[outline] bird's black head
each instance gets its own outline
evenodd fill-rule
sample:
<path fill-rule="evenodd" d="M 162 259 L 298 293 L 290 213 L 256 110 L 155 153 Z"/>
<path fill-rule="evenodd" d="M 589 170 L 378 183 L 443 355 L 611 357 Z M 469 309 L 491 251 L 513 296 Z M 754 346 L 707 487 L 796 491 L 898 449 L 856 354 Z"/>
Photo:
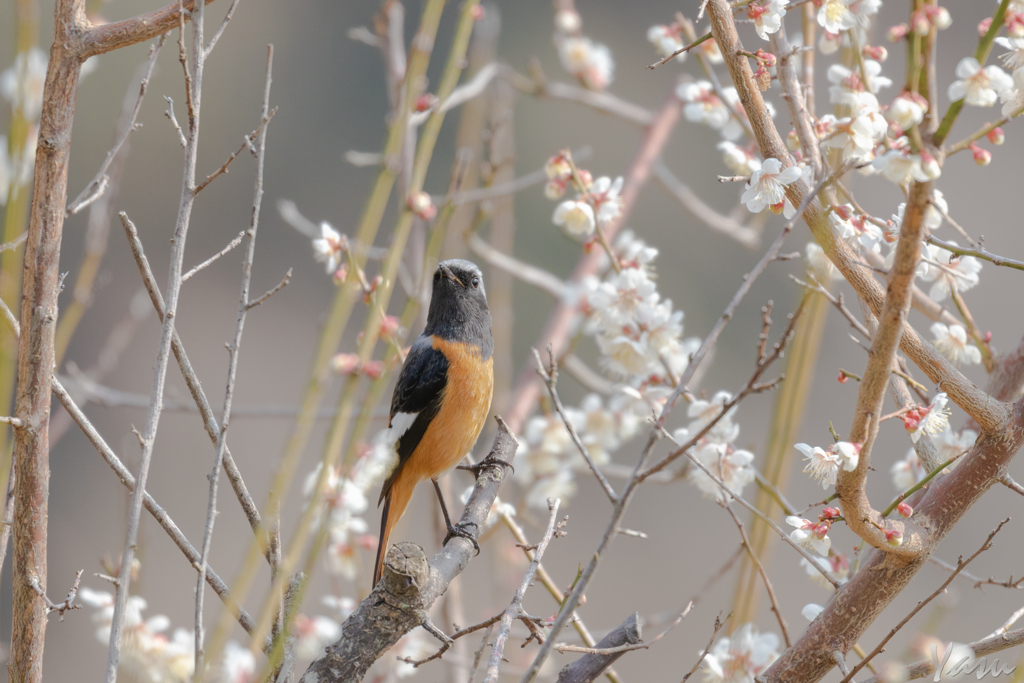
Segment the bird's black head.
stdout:
<path fill-rule="evenodd" d="M 493 349 L 493 340 L 491 334 L 491 318 L 487 303 L 482 273 L 476 265 L 469 261 L 461 259 L 451 259 L 440 263 L 433 277 L 432 295 L 428 311 L 425 333 L 447 339 L 480 346 L 484 359 L 489 357 Z"/>

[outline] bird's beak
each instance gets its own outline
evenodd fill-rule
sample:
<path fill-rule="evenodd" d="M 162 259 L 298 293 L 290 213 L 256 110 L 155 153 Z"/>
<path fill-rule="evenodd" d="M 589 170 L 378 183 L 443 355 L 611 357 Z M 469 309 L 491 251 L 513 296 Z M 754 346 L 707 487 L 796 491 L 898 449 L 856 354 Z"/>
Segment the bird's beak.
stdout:
<path fill-rule="evenodd" d="M 441 272 L 444 277 L 465 288 L 465 286 L 453 273 L 448 266 L 441 264 L 439 268 Z"/>

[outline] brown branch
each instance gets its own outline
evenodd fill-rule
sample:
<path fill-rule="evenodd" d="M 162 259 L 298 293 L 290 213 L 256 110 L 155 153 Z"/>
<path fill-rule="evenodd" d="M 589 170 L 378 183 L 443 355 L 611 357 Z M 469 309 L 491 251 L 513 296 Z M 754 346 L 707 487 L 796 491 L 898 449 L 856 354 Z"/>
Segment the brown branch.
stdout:
<path fill-rule="evenodd" d="M 467 539 L 456 537 L 429 562 L 422 548 L 407 542 L 397 543 L 388 551 L 383 579 L 343 624 L 341 640 L 328 646 L 323 654 L 313 661 L 301 679 L 301 683 L 323 683 L 361 680 L 371 665 L 382 656 L 405 634 L 428 621 L 427 615 L 431 606 L 447 589 L 451 581 L 466 568 L 473 555 L 473 544 Z M 482 470 L 460 520 L 462 526 L 475 524 L 481 528 L 493 504 L 505 475 L 505 466 L 492 466 Z M 498 432 L 488 458 L 508 463 L 514 458 L 518 444 L 506 423 L 498 416 Z"/>
<path fill-rule="evenodd" d="M 258 127 L 253 131 L 243 137 L 243 141 L 239 148 L 227 158 L 225 162 L 215 171 L 209 175 L 193 190 L 197 194 L 207 187 L 212 181 L 221 175 L 229 173 L 229 167 L 238 156 L 246 149 L 252 150 L 254 140 L 261 135 L 267 125 L 277 112 L 276 107 L 264 114 Z"/>
<path fill-rule="evenodd" d="M 624 643 L 620 645 L 607 647 L 582 647 L 565 643 L 554 644 L 554 648 L 561 653 L 569 652 L 600 656 L 619 655 L 632 651 L 642 649 L 648 649 L 666 635 L 688 615 L 692 608 L 694 603 L 691 601 L 684 610 L 664 630 L 648 642 Z"/>
<path fill-rule="evenodd" d="M 878 320 L 878 328 L 872 339 L 872 347 L 866 368 L 859 386 L 857 403 L 848 441 L 862 445 L 857 466 L 852 472 L 840 469 L 836 489 L 847 524 L 851 530 L 874 547 L 909 559 L 920 553 L 928 540 L 925 529 L 911 522 L 888 522 L 894 529 L 902 533 L 903 542 L 894 548 L 879 525 L 888 526 L 869 502 L 866 491 L 867 474 L 870 468 L 872 447 L 877 436 L 885 393 L 910 307 L 911 291 L 916 264 L 920 256 L 922 223 L 931 191 L 931 183 L 914 183 L 911 189 L 898 242 L 895 261 L 891 269 L 887 291 Z"/>
<path fill-rule="evenodd" d="M 713 632 L 705 648 L 697 661 L 688 673 L 682 678 L 682 683 L 685 683 L 698 669 L 703 661 L 709 654 L 715 638 L 717 634 L 724 624 L 721 619 L 721 612 L 716 617 Z"/>
<path fill-rule="evenodd" d="M 82 32 L 77 45 L 78 58 L 83 61 L 87 58 L 151 39 L 166 33 L 177 27 L 182 19 L 180 9 L 184 9 L 183 16 L 184 20 L 190 20 L 195 6 L 194 0 L 185 0 L 181 2 L 173 2 L 160 9 L 124 20 L 97 25 L 92 25 L 86 19 L 80 28 Z M 210 4 L 214 0 L 206 0 L 206 4 Z"/>
<path fill-rule="evenodd" d="M 986 657 L 991 654 L 1024 644 L 1024 628 L 997 635 L 993 635 L 981 640 L 966 644 L 977 657 Z M 895 669 L 889 669 L 883 673 L 867 679 L 861 683 L 883 683 L 895 675 L 898 680 L 913 680 L 932 675 L 935 671 L 935 658 L 927 658 L 905 667 Z M 997 660 L 993 660 L 991 670 L 997 670 Z"/>
<path fill-rule="evenodd" d="M 962 256 L 967 255 L 986 260 L 998 266 L 1004 266 L 1020 270 L 1024 270 L 1024 261 L 1017 260 L 999 256 L 990 252 L 982 246 L 977 249 L 972 249 L 960 247 L 954 245 L 937 238 L 932 235 L 928 235 L 924 238 L 927 243 L 936 245 L 958 256 Z"/>
<path fill-rule="evenodd" d="M 885 646 L 898 631 L 904 626 L 925 606 L 939 595 L 944 593 L 947 586 L 955 579 L 956 575 L 982 553 L 991 547 L 993 538 L 1010 519 L 1006 518 L 988 536 L 980 548 L 966 560 L 958 558 L 957 567 L 938 589 L 915 606 L 906 617 L 899 622 L 873 650 L 844 677 L 841 683 L 847 683 L 877 655 L 883 651 Z"/>
<path fill-rule="evenodd" d="M 588 654 L 563 668 L 559 673 L 557 683 L 589 683 L 598 677 L 619 658 L 623 655 L 624 650 L 607 654 Z M 595 649 L 600 650 L 608 650 L 637 644 L 642 642 L 642 626 L 638 615 L 635 611 L 621 624 L 615 629 L 610 632 L 596 644 Z"/>
<path fill-rule="evenodd" d="M 282 289 L 289 284 L 292 276 L 292 269 L 289 268 L 282 280 L 272 288 L 256 299 L 251 301 L 247 305 L 247 310 L 257 307 L 263 303 Z"/>
<path fill-rule="evenodd" d="M 760 233 L 727 215 L 719 213 L 704 202 L 699 195 L 677 178 L 660 159 L 653 166 L 654 175 L 659 182 L 684 208 L 710 228 L 727 236 L 751 250 L 761 245 Z"/>

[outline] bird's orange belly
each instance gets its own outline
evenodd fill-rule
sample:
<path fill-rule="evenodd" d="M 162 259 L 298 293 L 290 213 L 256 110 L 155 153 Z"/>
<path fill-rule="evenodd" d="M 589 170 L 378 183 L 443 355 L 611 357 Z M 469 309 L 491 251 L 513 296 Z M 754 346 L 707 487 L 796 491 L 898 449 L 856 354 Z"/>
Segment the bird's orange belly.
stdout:
<path fill-rule="evenodd" d="M 473 447 L 487 418 L 493 394 L 493 357 L 482 360 L 479 347 L 434 337 L 433 348 L 442 351 L 448 359 L 447 381 L 440 409 L 431 422 L 416 449 L 405 466 L 414 480 L 435 479 L 455 467 Z"/>

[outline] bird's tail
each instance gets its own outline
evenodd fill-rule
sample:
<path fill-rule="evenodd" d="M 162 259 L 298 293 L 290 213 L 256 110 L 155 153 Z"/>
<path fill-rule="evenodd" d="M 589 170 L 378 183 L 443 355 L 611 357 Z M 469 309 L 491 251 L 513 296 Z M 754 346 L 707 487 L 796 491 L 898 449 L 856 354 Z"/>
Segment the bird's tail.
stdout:
<path fill-rule="evenodd" d="M 382 575 L 384 560 L 386 556 L 390 536 L 395 526 L 404 513 L 411 499 L 415 484 L 400 477 L 390 486 L 385 497 L 382 513 L 380 535 L 376 558 L 373 580 L 373 585 L 376 586 Z"/>

